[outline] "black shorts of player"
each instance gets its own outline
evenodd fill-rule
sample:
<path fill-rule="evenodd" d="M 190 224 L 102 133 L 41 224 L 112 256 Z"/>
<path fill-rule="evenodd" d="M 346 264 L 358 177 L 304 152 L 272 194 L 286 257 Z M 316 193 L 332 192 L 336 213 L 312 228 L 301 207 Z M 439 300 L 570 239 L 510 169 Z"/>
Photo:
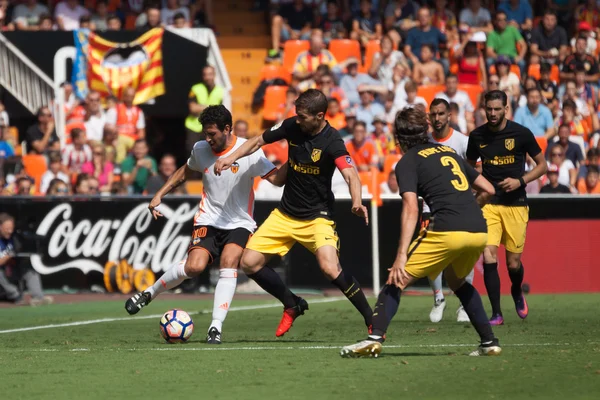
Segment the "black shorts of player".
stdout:
<path fill-rule="evenodd" d="M 217 228 L 210 226 L 194 226 L 190 243 L 188 249 L 188 253 L 193 249 L 200 248 L 208 252 L 210 256 L 209 265 L 212 261 L 220 256 L 225 246 L 229 244 L 234 244 L 244 249 L 252 233 L 244 228 L 238 228 L 231 230 L 226 230 Z"/>

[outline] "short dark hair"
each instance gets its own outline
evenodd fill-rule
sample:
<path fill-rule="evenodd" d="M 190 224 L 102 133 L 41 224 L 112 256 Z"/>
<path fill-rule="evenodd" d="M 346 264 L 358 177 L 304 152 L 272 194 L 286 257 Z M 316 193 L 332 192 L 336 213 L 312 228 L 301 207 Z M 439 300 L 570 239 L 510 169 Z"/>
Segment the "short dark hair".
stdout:
<path fill-rule="evenodd" d="M 416 83 L 412 80 L 410 80 L 410 79 L 406 81 L 404 88 L 405 88 L 405 92 L 413 91 L 417 91 L 417 87 Z"/>
<path fill-rule="evenodd" d="M 358 126 L 362 126 L 365 130 L 367 129 L 366 124 L 364 121 L 358 120 L 354 125 L 353 130 Z"/>
<path fill-rule="evenodd" d="M 173 17 L 173 20 L 181 19 L 185 19 L 185 17 L 183 13 L 181 12 L 176 13 Z"/>
<path fill-rule="evenodd" d="M 81 137 L 81 135 L 85 133 L 82 128 L 73 128 L 70 133 L 71 137 L 73 140 L 77 139 Z"/>
<path fill-rule="evenodd" d="M 503 15 L 507 16 L 506 12 L 502 10 L 498 10 L 494 15 L 494 19 L 496 19 L 499 15 Z"/>
<path fill-rule="evenodd" d="M 339 100 L 337 98 L 333 97 L 332 97 L 328 99 L 328 103 L 334 102 L 339 104 Z"/>
<path fill-rule="evenodd" d="M 10 220 L 14 222 L 15 220 L 15 218 L 9 214 L 7 213 L 2 212 L 1 214 L 0 212 L 0 225 L 4 223 L 5 222 Z"/>
<path fill-rule="evenodd" d="M 498 90 L 493 90 L 488 92 L 487 92 L 484 97 L 484 104 L 486 104 L 486 106 L 489 101 L 497 100 L 501 100 L 503 106 L 507 106 L 508 102 L 508 98 L 506 93 L 504 91 Z"/>
<path fill-rule="evenodd" d="M 91 17 L 88 13 L 88 15 L 84 15 L 79 18 L 79 22 L 80 24 L 83 23 L 91 22 Z"/>
<path fill-rule="evenodd" d="M 53 22 L 53 20 L 52 16 L 46 13 L 42 14 L 41 14 L 38 19 L 38 24 L 40 24 L 45 20 L 51 20 L 49 21 Z M 62 88 L 62 83 L 61 86 Z"/>
<path fill-rule="evenodd" d="M 310 115 L 316 115 L 321 112 L 324 113 L 327 111 L 328 103 L 326 96 L 320 91 L 316 89 L 309 89 L 303 93 L 296 99 L 295 104 L 296 108 L 298 109 L 307 111 Z"/>
<path fill-rule="evenodd" d="M 540 73 L 550 73 L 552 68 L 550 64 L 546 62 L 542 62 L 540 66 Z"/>
<path fill-rule="evenodd" d="M 452 73 L 451 73 L 446 76 L 446 80 L 450 79 L 451 78 L 459 79 L 458 78 L 458 76 L 456 74 Z"/>
<path fill-rule="evenodd" d="M 40 107 L 39 107 L 36 113 L 36 117 L 38 117 L 39 118 L 45 110 L 47 110 L 51 111 L 49 107 L 50 106 L 44 105 Z"/>
<path fill-rule="evenodd" d="M 451 112 L 455 112 L 458 113 L 460 109 L 458 104 L 454 102 L 452 102 L 449 104 L 449 108 Z"/>
<path fill-rule="evenodd" d="M 63 161 L 62 160 L 62 158 L 60 152 L 56 151 L 51 151 L 53 152 L 50 152 L 48 157 L 50 163 L 59 162 Z"/>
<path fill-rule="evenodd" d="M 426 48 L 427 48 L 433 53 L 434 53 L 434 49 L 433 45 L 432 45 L 428 43 L 424 44 L 422 44 L 421 49 Z"/>
<path fill-rule="evenodd" d="M 589 175 L 590 173 L 594 173 L 599 174 L 600 172 L 599 167 L 596 165 L 588 165 L 587 168 L 587 174 L 585 175 Z"/>
<path fill-rule="evenodd" d="M 213 105 L 207 107 L 202 113 L 199 118 L 200 123 L 204 126 L 212 125 L 214 124 L 220 131 L 224 131 L 227 125 L 233 128 L 232 116 L 229 110 L 223 105 Z"/>
<path fill-rule="evenodd" d="M 600 148 L 598 148 L 594 147 L 589 149 L 586 155 L 586 157 L 588 160 L 593 157 L 600 157 Z"/>
<path fill-rule="evenodd" d="M 121 22 L 120 18 L 115 14 L 109 14 L 106 19 L 107 21 L 108 23 L 108 21 L 116 19 L 120 21 L 118 22 Z"/>
<path fill-rule="evenodd" d="M 554 16 L 555 17 L 557 16 L 556 12 L 552 9 L 550 8 L 546 8 L 543 14 L 543 16 L 550 15 Z"/>
<path fill-rule="evenodd" d="M 537 86 L 534 88 L 527 89 L 526 94 L 526 96 L 529 96 L 530 93 L 535 92 L 539 92 L 541 93 L 540 89 Z"/>
<path fill-rule="evenodd" d="M 450 106 L 450 104 L 445 99 L 441 98 L 436 98 L 431 102 L 430 107 L 430 109 L 435 106 L 442 104 L 445 106 L 446 110 L 449 110 Z"/>
<path fill-rule="evenodd" d="M 405 108 L 396 114 L 394 125 L 394 134 L 401 147 L 409 149 L 419 144 L 429 143 L 428 133 L 429 125 L 426 113 L 422 110 L 417 108 Z"/>
<path fill-rule="evenodd" d="M 584 36 L 580 35 L 576 38 L 576 41 L 582 40 L 586 42 L 586 44 L 588 40 L 589 39 Z"/>
<path fill-rule="evenodd" d="M 570 133 L 571 128 L 568 124 L 564 123 L 562 124 L 558 127 L 557 134 L 561 129 L 565 128 L 569 130 Z"/>
<path fill-rule="evenodd" d="M 575 102 L 573 100 L 569 99 L 568 99 L 563 102 L 563 107 L 562 105 L 563 110 L 566 108 L 571 108 L 575 111 L 577 110 L 577 106 Z"/>

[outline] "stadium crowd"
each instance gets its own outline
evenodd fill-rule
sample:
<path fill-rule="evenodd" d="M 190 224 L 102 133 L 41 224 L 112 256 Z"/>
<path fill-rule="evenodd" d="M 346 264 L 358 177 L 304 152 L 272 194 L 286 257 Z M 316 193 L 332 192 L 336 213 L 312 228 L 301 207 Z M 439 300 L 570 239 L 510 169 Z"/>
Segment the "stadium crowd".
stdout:
<path fill-rule="evenodd" d="M 530 193 L 600 193 L 598 178 L 600 125 L 600 110 L 598 54 L 600 50 L 596 37 L 600 32 L 600 7 L 596 1 L 552 0 L 535 1 L 511 0 L 486 4 L 481 0 L 417 2 L 410 0 L 271 0 L 270 5 L 260 1 L 254 6 L 270 13 L 272 46 L 267 62 L 277 66 L 294 44 L 305 43 L 309 49 L 296 52 L 284 100 L 278 106 L 277 121 L 294 115 L 294 98 L 309 88 L 320 88 L 329 98 L 328 120 L 342 135 L 359 171 L 366 172 L 374 168 L 382 170 L 381 193 L 398 192 L 391 171 L 401 154 L 391 135 L 391 123 L 396 112 L 406 107 L 426 108 L 434 97 L 445 98 L 450 104 L 450 127 L 464 135 L 487 121 L 481 100 L 486 90 L 503 89 L 510 96 L 509 117 L 533 131 L 551 164 L 546 178 L 527 186 Z M 3 182 L 2 194 L 101 194 L 154 193 L 176 168 L 174 156 L 165 155 L 158 161 L 151 157 L 145 138 L 145 118 L 142 110 L 132 104 L 134 90 L 125 90 L 122 99 L 101 100 L 99 94 L 91 91 L 82 102 L 74 98 L 70 84 L 66 84 L 68 139 L 62 148 L 55 131 L 51 107 L 42 107 L 37 114 L 38 122 L 17 137 L 10 132 L 9 116 L 0 103 L 0 158 L 12 156 L 23 140 L 26 152 L 46 156 L 48 169 L 39 183 L 20 172 Z M 211 26 L 211 1 L 84 1 L 71 0 L 45 6 L 34 0 L 10 3 L 0 0 L 0 27 L 4 29 L 74 29 L 86 24 L 95 29 L 145 29 L 160 25 L 189 26 Z M 221 101 L 192 88 L 190 95 L 190 117 L 196 117 L 206 105 Z M 265 153 L 276 165 L 287 162 L 287 145 L 284 141 L 266 146 Z M 348 39 L 360 49 L 357 55 L 331 48 L 338 39 Z M 203 73 L 206 93 L 214 92 L 214 73 L 209 66 Z M 234 133 L 243 137 L 249 135 L 246 121 L 235 122 Z M 266 197 L 281 195 L 276 189 L 261 185 L 258 192 L 276 191 Z M 198 127 L 186 124 L 192 144 Z"/>

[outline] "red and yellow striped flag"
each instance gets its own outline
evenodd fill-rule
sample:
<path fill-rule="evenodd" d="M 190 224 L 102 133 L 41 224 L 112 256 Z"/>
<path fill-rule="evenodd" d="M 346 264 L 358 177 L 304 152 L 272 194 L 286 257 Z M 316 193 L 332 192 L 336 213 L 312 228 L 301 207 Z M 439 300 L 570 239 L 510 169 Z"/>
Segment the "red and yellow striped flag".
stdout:
<path fill-rule="evenodd" d="M 112 95 L 121 100 L 124 89 L 132 87 L 137 91 L 133 104 L 140 104 L 165 93 L 165 87 L 163 77 L 162 54 L 162 40 L 164 29 L 155 27 L 131 43 L 116 43 L 105 40 L 94 33 L 90 33 L 88 49 L 88 82 L 90 90 L 98 91 L 104 97 Z"/>

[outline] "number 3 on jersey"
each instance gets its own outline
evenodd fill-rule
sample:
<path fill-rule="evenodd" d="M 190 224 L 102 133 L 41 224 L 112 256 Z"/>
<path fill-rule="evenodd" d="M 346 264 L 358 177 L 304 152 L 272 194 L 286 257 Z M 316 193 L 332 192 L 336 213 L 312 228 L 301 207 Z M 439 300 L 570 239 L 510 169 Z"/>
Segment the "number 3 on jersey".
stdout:
<path fill-rule="evenodd" d="M 443 156 L 440 160 L 443 166 L 451 166 L 451 172 L 459 178 L 457 179 L 450 180 L 455 189 L 459 191 L 465 191 L 469 189 L 469 183 L 466 177 L 462 171 L 460 166 L 454 158 L 447 156 Z"/>

